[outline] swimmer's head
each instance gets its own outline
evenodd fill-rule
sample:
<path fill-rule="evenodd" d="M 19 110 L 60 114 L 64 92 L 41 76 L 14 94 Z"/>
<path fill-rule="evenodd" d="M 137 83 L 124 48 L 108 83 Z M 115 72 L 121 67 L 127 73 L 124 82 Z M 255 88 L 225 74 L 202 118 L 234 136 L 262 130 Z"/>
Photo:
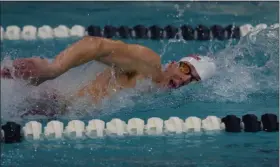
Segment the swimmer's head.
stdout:
<path fill-rule="evenodd" d="M 216 70 L 216 66 L 213 61 L 209 57 L 197 55 L 190 55 L 188 56 L 183 58 L 177 62 L 172 62 L 168 64 L 165 70 L 168 82 L 168 87 L 171 88 L 177 88 L 181 86 L 186 85 L 192 82 L 202 81 L 212 77 L 214 74 Z"/>

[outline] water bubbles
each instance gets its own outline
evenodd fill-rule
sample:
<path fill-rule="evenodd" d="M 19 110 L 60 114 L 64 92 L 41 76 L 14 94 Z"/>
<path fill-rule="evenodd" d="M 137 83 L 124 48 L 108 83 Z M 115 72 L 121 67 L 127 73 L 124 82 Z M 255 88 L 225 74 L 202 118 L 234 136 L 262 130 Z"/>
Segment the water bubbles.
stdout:
<path fill-rule="evenodd" d="M 181 4 L 181 6 L 177 4 L 175 4 L 174 7 L 176 10 L 176 12 L 178 12 L 175 16 L 175 18 L 182 18 L 183 17 L 186 10 L 190 10 L 188 9 L 192 6 L 189 4 L 187 4 L 183 6 Z"/>
<path fill-rule="evenodd" d="M 210 19 L 206 16 L 202 17 L 206 20 L 208 20 Z"/>
<path fill-rule="evenodd" d="M 149 148 L 148 151 L 148 152 L 152 152 L 153 150 L 153 148 Z"/>

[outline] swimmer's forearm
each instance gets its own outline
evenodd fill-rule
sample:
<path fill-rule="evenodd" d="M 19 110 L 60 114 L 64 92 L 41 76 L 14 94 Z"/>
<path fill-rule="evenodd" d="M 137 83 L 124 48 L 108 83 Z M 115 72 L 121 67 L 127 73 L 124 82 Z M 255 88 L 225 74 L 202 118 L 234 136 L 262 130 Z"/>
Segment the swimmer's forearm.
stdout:
<path fill-rule="evenodd" d="M 56 73 L 56 77 L 64 73 L 70 69 L 96 59 L 101 55 L 103 54 L 102 47 L 101 49 L 101 44 L 102 40 L 100 38 L 90 37 L 84 37 L 83 39 L 75 43 L 60 53 L 55 59 L 52 65 L 55 69 Z"/>

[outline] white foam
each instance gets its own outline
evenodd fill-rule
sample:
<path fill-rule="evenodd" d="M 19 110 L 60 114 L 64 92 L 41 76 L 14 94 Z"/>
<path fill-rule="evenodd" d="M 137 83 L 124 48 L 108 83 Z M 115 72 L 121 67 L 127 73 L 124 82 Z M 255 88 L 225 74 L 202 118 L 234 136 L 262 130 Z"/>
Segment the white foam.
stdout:
<path fill-rule="evenodd" d="M 256 25 L 257 26 L 253 29 L 256 30 L 262 30 L 267 28 L 267 25 L 265 24 L 260 24 Z"/>
<path fill-rule="evenodd" d="M 240 30 L 242 38 L 244 36 L 245 36 L 254 29 L 252 25 L 250 24 L 246 24 L 241 26 L 240 25 Z"/>

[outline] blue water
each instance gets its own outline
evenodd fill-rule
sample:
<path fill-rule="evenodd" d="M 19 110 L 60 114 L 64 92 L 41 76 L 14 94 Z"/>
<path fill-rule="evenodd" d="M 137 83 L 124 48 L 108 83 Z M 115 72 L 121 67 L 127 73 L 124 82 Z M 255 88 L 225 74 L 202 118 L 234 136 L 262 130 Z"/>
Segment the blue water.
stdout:
<path fill-rule="evenodd" d="M 141 94 L 135 90 L 126 90 L 97 107 L 80 101 L 75 104 L 68 115 L 57 118 L 65 122 L 74 119 L 89 120 L 93 118 L 99 118 L 107 122 L 116 117 L 126 121 L 134 116 L 145 120 L 154 116 L 166 119 L 171 116 L 177 116 L 184 119 L 190 116 L 197 116 L 201 118 L 211 115 L 222 117 L 228 114 L 234 114 L 240 117 L 248 113 L 256 114 L 259 118 L 264 113 L 273 113 L 278 115 L 279 105 L 279 29 L 267 29 L 262 31 L 249 34 L 240 40 L 212 41 L 207 42 L 166 40 L 162 41 L 138 40 L 124 40 L 125 42 L 142 44 L 151 48 L 161 55 L 163 65 L 172 60 L 177 60 L 182 56 L 193 53 L 207 55 L 214 58 L 218 67 L 218 71 L 215 77 L 203 83 L 189 86 L 167 93 Z M 151 166 L 211 166 L 215 167 L 236 166 L 268 166 L 272 167 L 278 166 L 279 158 L 278 133 L 247 133 L 231 134 L 222 132 L 220 133 L 192 133 L 181 135 L 154 137 L 144 136 L 140 137 L 108 138 L 92 140 L 45 142 L 34 143 L 26 141 L 19 144 L 5 145 L 1 144 L 1 165 L 6 166 Z M 4 28 L 9 25 L 34 25 L 38 27 L 44 25 L 49 25 L 53 27 L 63 24 L 69 27 L 78 24 L 85 26 L 92 24 L 103 26 L 109 24 L 117 26 L 122 25 L 133 26 L 140 23 L 149 26 L 155 24 L 163 26 L 170 24 L 177 26 L 184 24 L 196 25 L 201 24 L 208 26 L 215 24 L 224 26 L 230 24 L 242 25 L 248 23 L 254 25 L 261 23 L 269 25 L 279 22 L 279 2 L 142 2 L 23 2 L 1 2 L 1 24 Z M 22 99 L 34 96 L 43 89 L 56 88 L 66 94 L 81 84 L 82 80 L 92 77 L 102 69 L 102 65 L 93 62 L 70 71 L 56 80 L 45 83 L 39 87 L 30 87 L 13 81 L 1 80 L 1 121 L 14 120 L 22 124 L 33 119 L 40 120 L 44 126 L 48 119 L 27 117 L 22 119 L 18 116 L 30 105 Z M 76 38 L 27 41 L 2 41 L 1 46 L 1 60 L 5 59 L 0 65 L 9 65 L 9 60 L 21 57 L 40 56 L 51 59 L 67 46 L 79 39 Z M 80 76 L 81 70 L 84 75 Z"/>

